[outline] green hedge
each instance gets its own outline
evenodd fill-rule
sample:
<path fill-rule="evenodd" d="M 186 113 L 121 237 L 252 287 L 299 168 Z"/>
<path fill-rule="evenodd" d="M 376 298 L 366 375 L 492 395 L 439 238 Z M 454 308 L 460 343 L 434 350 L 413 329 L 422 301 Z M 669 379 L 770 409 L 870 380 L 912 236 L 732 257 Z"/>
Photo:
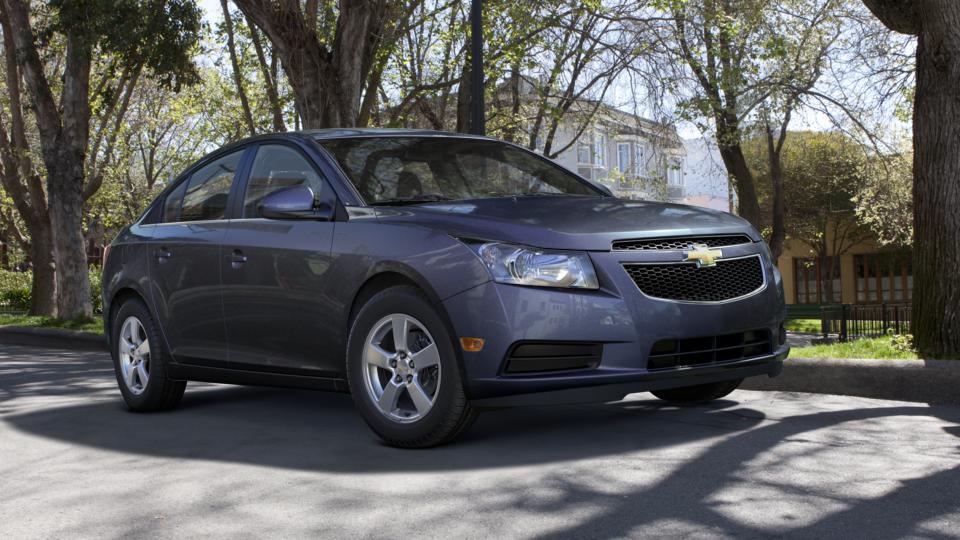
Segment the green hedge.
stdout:
<path fill-rule="evenodd" d="M 16 311 L 26 311 L 30 310 L 31 296 L 32 272 L 16 272 L 0 270 L 0 309 Z M 95 314 L 102 312 L 101 285 L 101 272 L 99 267 L 90 267 L 89 274 L 91 293 L 91 299 Z"/>

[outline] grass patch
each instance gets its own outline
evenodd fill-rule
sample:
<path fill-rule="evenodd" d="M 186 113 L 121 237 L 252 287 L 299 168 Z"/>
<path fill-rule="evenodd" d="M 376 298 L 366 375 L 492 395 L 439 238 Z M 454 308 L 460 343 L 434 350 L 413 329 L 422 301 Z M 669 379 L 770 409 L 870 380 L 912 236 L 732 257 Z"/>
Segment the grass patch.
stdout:
<path fill-rule="evenodd" d="M 858 339 L 842 343 L 837 343 L 797 348 L 792 349 L 791 356 L 799 358 L 825 358 L 848 359 L 918 359 L 916 352 L 903 345 L 901 339 L 895 344 L 895 338 L 891 336 Z"/>
<path fill-rule="evenodd" d="M 787 331 L 807 333 L 821 333 L 821 319 L 787 319 L 784 324 Z"/>
<path fill-rule="evenodd" d="M 0 314 L 0 326 L 40 327 L 45 328 L 57 328 L 89 332 L 103 334 L 103 323 L 102 319 L 98 317 L 67 320 L 59 319 L 51 317 L 22 315 L 10 315 Z"/>

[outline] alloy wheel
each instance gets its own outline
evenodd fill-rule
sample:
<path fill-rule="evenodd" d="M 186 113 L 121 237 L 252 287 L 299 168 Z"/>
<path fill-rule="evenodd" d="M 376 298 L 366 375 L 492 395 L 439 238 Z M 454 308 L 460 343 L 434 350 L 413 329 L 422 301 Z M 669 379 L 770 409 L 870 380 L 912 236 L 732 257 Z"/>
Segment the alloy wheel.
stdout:
<path fill-rule="evenodd" d="M 136 316 L 130 316 L 124 322 L 121 328 L 118 345 L 119 351 L 120 366 L 123 380 L 128 390 L 135 395 L 141 395 L 145 390 L 149 382 L 150 374 L 150 346 L 146 331 L 141 321 Z"/>
<path fill-rule="evenodd" d="M 416 422 L 425 416 L 433 407 L 437 399 L 441 377 L 440 355 L 436 344 L 426 327 L 418 320 L 408 315 L 396 313 L 386 316 L 376 323 L 368 334 L 365 342 L 363 354 L 363 374 L 367 392 L 378 411 L 392 421 L 402 423 Z"/>

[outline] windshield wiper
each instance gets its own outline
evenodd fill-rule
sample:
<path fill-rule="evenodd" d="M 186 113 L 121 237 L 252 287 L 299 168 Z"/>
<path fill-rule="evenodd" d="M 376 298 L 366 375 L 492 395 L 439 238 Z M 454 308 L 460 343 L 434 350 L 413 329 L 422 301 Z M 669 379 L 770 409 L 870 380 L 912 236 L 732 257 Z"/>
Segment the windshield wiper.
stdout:
<path fill-rule="evenodd" d="M 374 205 L 405 205 L 432 202 L 449 201 L 454 200 L 453 198 L 442 194 L 434 193 L 428 193 L 426 194 L 414 195 L 407 197 L 401 197 L 373 202 Z"/>

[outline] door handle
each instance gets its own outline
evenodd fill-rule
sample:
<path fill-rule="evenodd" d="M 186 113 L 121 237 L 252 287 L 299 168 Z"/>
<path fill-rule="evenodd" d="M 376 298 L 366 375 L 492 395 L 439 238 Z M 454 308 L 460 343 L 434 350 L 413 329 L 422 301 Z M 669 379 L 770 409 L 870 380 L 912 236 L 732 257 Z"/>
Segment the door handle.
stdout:
<path fill-rule="evenodd" d="M 156 258 L 158 259 L 158 262 L 163 263 L 167 261 L 173 255 L 166 247 L 162 247 L 156 254 Z"/>
<path fill-rule="evenodd" d="M 231 266 L 234 269 L 239 269 L 248 259 L 239 249 L 234 250 L 230 258 Z"/>

